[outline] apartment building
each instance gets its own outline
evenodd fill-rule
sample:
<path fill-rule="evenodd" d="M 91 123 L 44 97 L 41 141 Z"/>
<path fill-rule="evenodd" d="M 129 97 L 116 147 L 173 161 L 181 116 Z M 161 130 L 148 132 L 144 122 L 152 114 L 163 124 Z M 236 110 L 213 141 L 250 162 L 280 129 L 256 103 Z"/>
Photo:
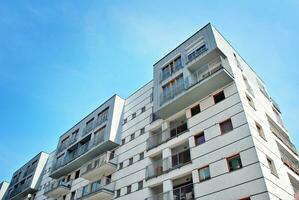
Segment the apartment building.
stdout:
<path fill-rule="evenodd" d="M 49 154 L 44 166 L 41 180 L 30 197 L 39 200 L 92 200 L 96 199 L 143 200 L 250 200 L 292 200 L 294 194 L 299 188 L 299 163 L 297 149 L 292 143 L 283 122 L 280 108 L 276 102 L 270 97 L 262 80 L 223 37 L 210 23 L 201 29 L 153 65 L 153 80 L 144 85 L 126 99 L 114 95 L 60 137 L 55 151 Z M 18 198 L 8 195 L 7 199 L 23 199 L 25 195 Z M 10 188 L 14 187 L 13 179 Z"/>
<path fill-rule="evenodd" d="M 5 181 L 4 181 L 0 183 L 0 200 L 3 198 L 6 192 L 9 185 L 9 183 Z"/>

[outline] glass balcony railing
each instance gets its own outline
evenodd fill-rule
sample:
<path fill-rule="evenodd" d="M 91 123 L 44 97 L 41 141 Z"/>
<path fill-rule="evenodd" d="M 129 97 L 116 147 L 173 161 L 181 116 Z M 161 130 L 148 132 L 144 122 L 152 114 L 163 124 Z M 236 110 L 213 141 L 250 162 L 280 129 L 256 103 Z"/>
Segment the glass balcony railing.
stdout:
<path fill-rule="evenodd" d="M 75 143 L 77 140 L 77 135 L 73 135 L 75 136 L 70 137 L 67 141 L 59 146 L 57 152 L 58 150 L 58 153 L 63 151 L 64 150 L 68 147 Z"/>
<path fill-rule="evenodd" d="M 202 66 L 196 71 L 194 72 L 189 76 L 184 77 L 184 79 L 173 84 L 170 89 L 166 90 L 163 91 L 160 95 L 160 106 L 173 99 L 177 96 L 184 92 L 188 90 L 195 85 L 199 84 L 203 81 L 217 72 L 225 68 L 224 60 L 220 57 L 217 58 Z"/>
<path fill-rule="evenodd" d="M 13 191 L 9 194 L 9 198 L 13 198 L 17 195 L 23 192 L 31 186 L 33 177 L 30 178 L 25 180 L 25 182 L 23 184 L 19 183 L 18 187 L 12 190 Z"/>
<path fill-rule="evenodd" d="M 293 159 L 284 154 L 281 154 L 281 158 L 284 164 L 287 166 L 294 172 L 298 175 L 299 175 L 299 161 L 293 158 Z"/>
<path fill-rule="evenodd" d="M 111 180 L 106 180 L 106 185 L 101 184 L 101 181 L 97 181 L 87 185 L 77 190 L 77 199 L 101 199 L 101 198 L 105 199 L 109 198 L 107 199 L 113 198 L 114 192 L 114 186 L 115 186 L 114 182 L 111 182 Z M 110 198 L 107 197 L 107 194 L 109 194 Z"/>
<path fill-rule="evenodd" d="M 160 82 L 164 81 L 165 80 L 174 74 L 181 69 L 183 69 L 183 67 L 182 63 L 179 62 L 172 70 L 168 69 L 170 70 L 162 70 L 160 73 Z"/>
<path fill-rule="evenodd" d="M 198 59 L 196 58 L 200 58 L 204 53 L 208 51 L 208 48 L 206 44 L 205 44 L 201 46 L 188 55 L 186 57 L 186 65 L 188 65 L 196 60 Z"/>
<path fill-rule="evenodd" d="M 91 149 L 104 141 L 105 132 L 104 132 L 99 135 L 97 135 L 92 139 L 94 140 L 89 141 L 82 145 L 78 148 L 74 150 L 70 153 L 66 154 L 66 156 L 62 159 L 57 160 L 55 164 L 53 166 L 53 171 L 54 171 L 59 168 L 69 163 L 75 159 L 79 157 L 87 152 Z"/>
<path fill-rule="evenodd" d="M 171 191 L 169 191 L 151 196 L 152 197 L 145 198 L 145 200 L 182 200 L 193 200 L 195 199 L 194 194 L 194 187 L 192 182 L 191 184 L 189 184 L 182 186 L 176 188 Z"/>
<path fill-rule="evenodd" d="M 66 190 L 70 190 L 72 185 L 72 181 L 69 181 L 67 182 L 63 180 L 56 180 L 52 182 L 45 187 L 44 193 L 46 194 L 58 189 L 58 188 L 62 187 L 66 189 Z M 66 193 L 64 192 L 63 192 L 64 194 Z"/>
<path fill-rule="evenodd" d="M 162 174 L 175 169 L 178 168 L 179 168 L 191 162 L 190 149 L 188 149 L 183 151 L 172 155 L 162 160 L 159 160 L 155 161 L 150 165 L 146 167 L 146 179 L 148 179 L 156 177 L 162 175 Z"/>
<path fill-rule="evenodd" d="M 170 128 L 155 134 L 154 134 L 148 138 L 146 142 L 147 146 L 147 150 L 153 149 L 154 148 L 165 142 L 166 142 L 188 131 L 187 122 L 186 120 L 185 122 L 175 127 Z"/>

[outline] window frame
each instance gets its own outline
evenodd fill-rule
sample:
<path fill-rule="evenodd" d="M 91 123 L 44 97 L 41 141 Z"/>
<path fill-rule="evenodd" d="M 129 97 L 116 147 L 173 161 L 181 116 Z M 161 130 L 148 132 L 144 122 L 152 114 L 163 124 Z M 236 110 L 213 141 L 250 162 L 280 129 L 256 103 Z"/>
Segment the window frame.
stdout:
<path fill-rule="evenodd" d="M 238 153 L 231 156 L 227 157 L 226 156 L 226 161 L 228 169 L 229 172 L 233 172 L 243 168 L 243 166 L 241 158 L 240 153 Z M 240 161 L 240 163 L 241 167 L 236 169 L 231 169 L 229 163 L 229 161 L 235 158 L 236 158 L 239 157 Z"/>
<path fill-rule="evenodd" d="M 229 118 L 219 123 L 220 130 L 221 134 L 222 135 L 226 134 L 234 130 L 234 128 L 231 118 Z M 224 129 L 221 125 L 229 121 L 230 121 L 231 125 L 232 128 L 230 130 L 224 131 Z"/>
<path fill-rule="evenodd" d="M 226 97 L 224 91 L 224 90 L 221 91 L 213 95 L 214 104 L 217 104 L 226 99 Z M 221 94 L 222 94 L 223 94 L 223 96 L 224 98 L 216 102 L 216 97 Z"/>
<path fill-rule="evenodd" d="M 210 180 L 211 178 L 210 170 L 209 165 L 204 165 L 206 166 L 201 167 L 198 169 L 199 181 L 200 183 L 206 181 Z M 209 177 L 201 180 L 200 175 L 200 170 L 206 169 L 204 168 L 208 168 L 209 172 Z"/>
<path fill-rule="evenodd" d="M 206 142 L 205 135 L 204 131 L 203 131 L 195 135 L 194 136 L 194 142 L 196 146 L 198 146 L 204 144 Z M 197 138 L 201 137 L 199 136 L 203 136 L 204 140 L 204 142 L 199 144 L 198 142 L 197 144 Z"/>

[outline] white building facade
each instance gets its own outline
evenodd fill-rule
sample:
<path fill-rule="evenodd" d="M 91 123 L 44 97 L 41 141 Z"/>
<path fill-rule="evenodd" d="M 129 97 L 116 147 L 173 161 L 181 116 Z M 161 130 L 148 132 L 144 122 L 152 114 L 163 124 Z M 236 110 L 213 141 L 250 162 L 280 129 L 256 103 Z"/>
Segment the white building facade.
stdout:
<path fill-rule="evenodd" d="M 282 121 L 280 108 L 268 94 L 262 81 L 240 56 L 210 23 L 201 29 L 153 65 L 153 79 L 130 96 L 124 99 L 116 95 L 109 99 L 59 138 L 57 149 L 48 155 L 38 187 L 31 196 L 21 196 L 15 199 L 28 198 L 42 200 L 46 199 L 69 200 L 79 199 L 90 200 L 98 199 L 141 200 L 189 200 L 193 199 L 204 200 L 292 200 L 294 194 L 299 188 L 299 167 L 298 154 Z M 5 199 L 12 199 L 8 194 Z"/>

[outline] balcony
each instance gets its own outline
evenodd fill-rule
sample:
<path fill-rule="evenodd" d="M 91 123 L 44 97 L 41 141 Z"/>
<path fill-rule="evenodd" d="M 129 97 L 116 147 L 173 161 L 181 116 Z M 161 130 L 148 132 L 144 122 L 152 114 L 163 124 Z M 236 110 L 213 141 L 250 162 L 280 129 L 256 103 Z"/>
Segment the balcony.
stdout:
<path fill-rule="evenodd" d="M 90 181 L 94 181 L 102 177 L 102 176 L 109 175 L 115 172 L 117 168 L 117 161 L 112 152 L 109 151 L 107 152 L 99 158 L 96 159 L 91 162 L 84 167 L 85 171 L 80 175 L 85 179 Z"/>
<path fill-rule="evenodd" d="M 114 188 L 115 184 L 114 183 L 110 183 L 106 185 L 102 185 L 101 183 L 97 181 L 85 186 L 77 191 L 78 196 L 77 197 L 78 200 L 94 200 L 99 199 L 108 200 L 112 200 L 114 195 Z"/>
<path fill-rule="evenodd" d="M 117 144 L 109 140 L 105 141 L 105 134 L 103 133 L 101 134 L 96 136 L 92 138 L 89 137 L 82 139 L 87 141 L 81 141 L 67 150 L 67 154 L 66 155 L 63 159 L 59 160 L 56 161 L 53 165 L 52 174 L 51 172 L 50 177 L 54 178 L 58 178 L 62 176 L 66 175 L 72 171 L 80 167 L 85 163 L 86 163 L 105 152 L 117 147 Z"/>
<path fill-rule="evenodd" d="M 298 153 L 295 146 L 291 141 L 289 137 L 284 131 L 271 117 L 267 115 L 268 121 L 270 125 L 270 128 L 273 134 L 284 144 L 295 154 L 298 155 Z"/>
<path fill-rule="evenodd" d="M 184 76 L 183 81 L 178 81 L 172 85 L 170 89 L 164 91 L 160 94 L 159 105 L 160 107 L 154 112 L 163 119 L 165 119 L 174 114 L 178 112 L 186 107 L 207 96 L 218 89 L 232 82 L 233 78 L 227 70 L 229 68 L 226 60 L 221 57 L 217 57 L 208 63 L 200 66 L 194 71 L 189 71 L 191 72 L 189 76 Z"/>
<path fill-rule="evenodd" d="M 168 158 L 153 161 L 152 164 L 146 167 L 146 180 L 156 177 L 157 177 L 172 170 L 179 168 L 187 164 L 191 163 L 190 149 L 189 149 L 173 154 L 171 155 L 173 156 L 166 157 Z"/>
<path fill-rule="evenodd" d="M 147 200 L 193 200 L 195 199 L 194 194 L 193 183 L 190 184 L 184 185 L 176 188 L 170 191 L 169 191 L 162 193 L 156 194 L 150 197 L 144 199 Z"/>
<path fill-rule="evenodd" d="M 31 187 L 33 177 L 30 178 L 25 180 L 24 183 L 22 180 L 19 184 L 18 182 L 18 187 L 13 189 L 12 191 L 9 195 L 9 199 L 12 200 L 16 200 L 21 199 L 25 197 L 29 194 L 36 192 L 36 189 Z"/>
<path fill-rule="evenodd" d="M 170 128 L 167 129 L 163 131 L 159 130 L 148 138 L 146 142 L 147 147 L 147 151 L 148 151 L 160 145 L 161 144 L 166 142 L 188 131 L 189 131 L 187 125 L 187 121 L 184 121 L 179 124 L 176 124 Z"/>
<path fill-rule="evenodd" d="M 299 162 L 297 158 L 293 156 L 292 155 L 292 154 L 285 149 L 280 143 L 276 142 L 280 153 L 281 155 L 281 159 L 284 164 L 291 170 L 298 175 L 299 175 Z"/>
<path fill-rule="evenodd" d="M 24 173 L 23 177 L 25 177 L 32 174 L 35 170 L 36 169 L 36 165 L 37 164 L 33 165 L 26 169 L 25 173 Z"/>
<path fill-rule="evenodd" d="M 46 186 L 44 193 L 44 195 L 50 198 L 57 198 L 61 196 L 65 195 L 69 193 L 71 189 L 71 181 L 67 182 L 66 182 L 63 180 L 60 180 L 52 182 L 50 184 Z"/>
<path fill-rule="evenodd" d="M 72 136 L 64 143 L 59 146 L 57 151 L 58 153 L 63 151 L 64 150 L 68 147 L 75 143 L 77 140 L 77 135 L 73 135 L 75 136 Z"/>

